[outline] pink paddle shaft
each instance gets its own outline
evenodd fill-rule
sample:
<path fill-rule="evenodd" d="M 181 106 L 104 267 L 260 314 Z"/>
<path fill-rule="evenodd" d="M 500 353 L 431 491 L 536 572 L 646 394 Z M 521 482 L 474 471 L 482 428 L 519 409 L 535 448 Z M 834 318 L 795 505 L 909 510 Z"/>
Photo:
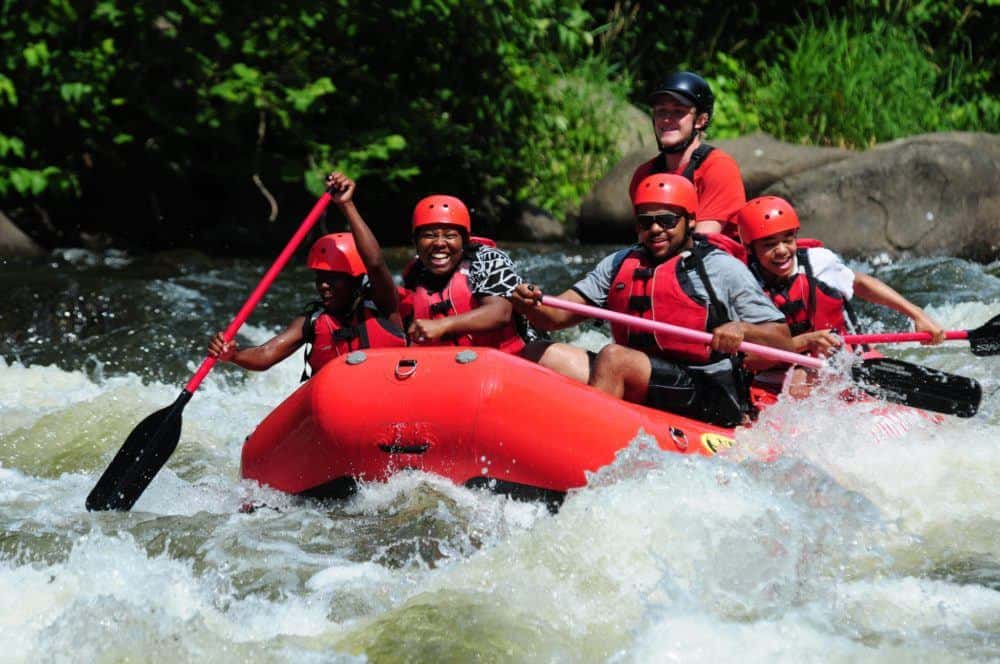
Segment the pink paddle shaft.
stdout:
<path fill-rule="evenodd" d="M 712 339 L 711 334 L 662 322 L 655 321 L 569 301 L 551 296 L 542 296 L 541 304 L 555 308 L 562 309 L 588 317 L 602 319 L 618 323 L 632 328 L 655 332 L 665 332 L 689 341 L 709 343 Z M 739 345 L 739 350 L 770 359 L 813 368 L 822 368 L 825 364 L 824 360 L 749 342 L 744 342 Z"/>
<path fill-rule="evenodd" d="M 223 334 L 225 341 L 229 342 L 234 338 L 237 332 L 250 315 L 303 240 L 325 210 L 332 199 L 328 193 L 324 193 L 317 202 L 284 249 L 266 273 Z M 207 355 L 196 372 L 184 388 L 188 393 L 193 393 L 217 362 L 216 358 Z"/>
<path fill-rule="evenodd" d="M 929 341 L 933 336 L 927 332 L 909 332 L 907 333 L 896 333 L 866 334 L 844 335 L 843 340 L 849 344 L 873 344 L 903 342 L 920 341 Z M 950 340 L 959 340 L 968 338 L 968 330 L 956 330 L 945 332 L 945 339 Z"/>

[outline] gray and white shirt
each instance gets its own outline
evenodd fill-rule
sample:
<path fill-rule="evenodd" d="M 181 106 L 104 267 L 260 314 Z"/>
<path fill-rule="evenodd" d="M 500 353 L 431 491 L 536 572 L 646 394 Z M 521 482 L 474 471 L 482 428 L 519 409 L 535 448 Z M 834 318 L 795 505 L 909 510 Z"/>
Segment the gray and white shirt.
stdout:
<path fill-rule="evenodd" d="M 722 251 L 712 251 L 705 256 L 703 261 L 706 273 L 718 299 L 730 320 L 756 324 L 773 322 L 784 323 L 785 317 L 764 292 L 754 276 L 741 261 Z M 594 269 L 572 287 L 581 297 L 597 306 L 605 307 L 611 285 L 627 255 L 634 250 L 645 252 L 645 247 L 639 243 L 607 256 L 598 263 Z M 696 270 L 690 267 L 687 274 L 695 294 L 708 301 L 708 292 Z M 728 360 L 703 367 L 710 371 L 716 370 L 716 364 L 722 369 Z"/>

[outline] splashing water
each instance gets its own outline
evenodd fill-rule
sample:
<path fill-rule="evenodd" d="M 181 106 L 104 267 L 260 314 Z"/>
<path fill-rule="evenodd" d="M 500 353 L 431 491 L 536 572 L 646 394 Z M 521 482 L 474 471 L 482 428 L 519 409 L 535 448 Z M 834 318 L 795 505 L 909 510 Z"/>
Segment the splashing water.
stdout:
<path fill-rule="evenodd" d="M 979 416 L 938 422 L 900 409 L 879 416 L 880 403 L 846 405 L 832 385 L 803 400 L 784 398 L 751 429 L 739 429 L 735 448 L 717 458 L 689 458 L 662 452 L 643 431 L 553 515 L 545 507 L 458 487 L 432 475 L 405 471 L 383 484 L 368 484 L 346 502 L 309 502 L 237 479 L 242 438 L 297 385 L 300 356 L 257 375 L 219 366 L 186 409 L 179 448 L 130 513 L 87 513 L 82 500 L 131 429 L 146 415 L 170 403 L 200 360 L 211 333 L 225 325 L 259 274 L 256 265 L 185 256 L 138 263 L 120 255 L 68 254 L 0 267 L 8 303 L 0 324 L 0 661 L 470 661 L 945 661 L 996 661 L 1000 654 L 1000 403 L 997 358 L 974 358 L 960 343 L 934 348 L 913 345 L 887 349 L 894 356 L 979 379 L 985 395 Z M 948 328 L 975 327 L 1000 311 L 1000 284 L 994 269 L 951 259 L 918 259 L 878 267 L 879 275 L 913 298 Z M 309 275 L 300 268 L 284 275 L 240 337 L 243 344 L 260 343 L 291 320 L 309 298 Z M 561 252 L 513 251 L 529 277 L 559 292 L 604 252 L 576 247 Z M 565 339 L 596 350 L 608 339 L 599 328 L 566 334 Z M 906 329 L 893 315 L 864 309 L 867 326 Z M 941 275 L 961 277 L 962 289 L 944 290 Z M 247 502 L 266 506 L 249 514 L 239 510 Z"/>

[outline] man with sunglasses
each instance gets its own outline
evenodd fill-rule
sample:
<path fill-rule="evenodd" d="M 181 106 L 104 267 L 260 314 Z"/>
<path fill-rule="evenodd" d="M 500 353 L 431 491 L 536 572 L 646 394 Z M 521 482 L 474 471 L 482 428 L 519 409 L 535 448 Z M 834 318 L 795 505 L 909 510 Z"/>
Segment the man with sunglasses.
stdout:
<path fill-rule="evenodd" d="M 588 275 L 559 297 L 569 300 L 712 333 L 710 345 L 682 341 L 667 333 L 651 334 L 612 324 L 614 342 L 601 350 L 587 367 L 587 351 L 564 344 L 553 344 L 540 355 L 539 363 L 577 379 L 584 377 L 590 385 L 620 398 L 725 426 L 740 425 L 749 411 L 748 390 L 737 349 L 744 340 L 790 350 L 793 346 L 787 323 L 744 264 L 718 246 L 728 246 L 728 237 L 693 234 L 692 227 L 698 204 L 695 188 L 686 178 L 671 174 L 655 174 L 640 181 L 633 196 L 638 243 L 604 258 Z M 541 290 L 533 284 L 520 284 L 512 295 L 512 304 L 537 328 L 551 330 L 572 326 L 584 320 L 584 316 L 540 304 Z"/>
<path fill-rule="evenodd" d="M 701 233 L 720 232 L 735 240 L 739 240 L 737 228 L 731 218 L 746 202 L 743 180 L 737 163 L 730 155 L 703 142 L 702 136 L 711 122 L 714 104 L 714 97 L 709 85 L 702 77 L 690 72 L 675 72 L 666 77 L 650 95 L 653 126 L 660 154 L 637 168 L 630 183 L 630 196 L 634 194 L 639 182 L 649 175 L 657 173 L 671 173 L 681 175 L 693 182 L 700 203 L 695 218 L 695 230 Z"/>

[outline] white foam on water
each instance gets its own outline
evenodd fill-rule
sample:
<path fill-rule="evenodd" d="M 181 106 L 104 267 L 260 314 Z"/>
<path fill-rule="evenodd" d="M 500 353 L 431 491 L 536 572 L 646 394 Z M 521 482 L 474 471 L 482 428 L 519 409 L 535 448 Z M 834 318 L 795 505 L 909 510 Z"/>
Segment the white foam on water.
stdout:
<path fill-rule="evenodd" d="M 323 606 L 311 605 L 293 597 L 277 603 L 256 598 L 234 600 L 222 578 L 195 575 L 190 564 L 163 556 L 149 557 L 128 536 L 110 537 L 94 534 L 83 537 L 74 545 L 66 562 L 48 566 L 16 565 L 0 560 L 0 636 L 6 661 L 52 661 L 51 657 L 72 657 L 77 661 L 92 661 L 119 656 L 148 660 L 166 657 L 181 661 L 200 655 L 224 651 L 233 644 L 263 642 L 277 635 L 316 635 L 331 629 Z M 246 656 L 254 649 L 245 648 Z"/>
<path fill-rule="evenodd" d="M 94 383 L 81 372 L 66 372 L 54 366 L 39 366 L 25 367 L 17 361 L 9 363 L 0 356 L 0 434 L 33 424 L 44 415 L 64 408 L 68 405 L 92 399 L 100 393 L 102 388 Z"/>

